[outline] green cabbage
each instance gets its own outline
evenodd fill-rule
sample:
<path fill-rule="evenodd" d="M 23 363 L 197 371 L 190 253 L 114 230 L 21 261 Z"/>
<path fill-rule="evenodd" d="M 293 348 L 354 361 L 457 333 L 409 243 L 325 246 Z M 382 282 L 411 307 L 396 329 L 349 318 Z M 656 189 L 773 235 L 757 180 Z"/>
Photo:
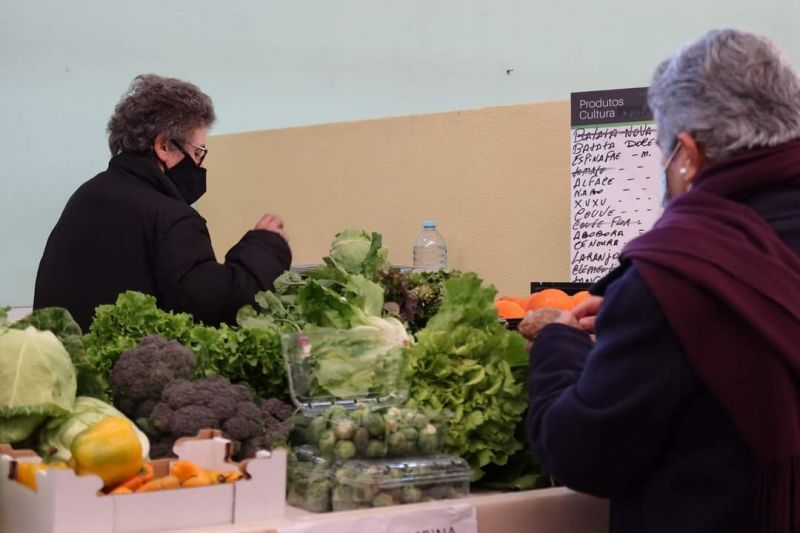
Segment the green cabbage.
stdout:
<path fill-rule="evenodd" d="M 382 236 L 375 232 L 371 234 L 363 230 L 347 229 L 335 235 L 328 257 L 350 274 L 362 274 L 370 278 L 376 277 L 378 272 L 389 267 L 388 250 L 382 247 Z"/>
<path fill-rule="evenodd" d="M 82 333 L 80 328 L 66 308 L 50 307 L 35 310 L 24 318 L 8 325 L 9 328 L 22 329 L 32 326 L 41 331 L 50 331 L 57 337 L 69 354 L 76 370 L 78 387 L 77 394 L 97 397 L 106 400 L 111 399 L 107 393 L 108 385 L 102 372 L 88 359 L 85 351 Z"/>
<path fill-rule="evenodd" d="M 52 332 L 38 330 L 31 326 L 23 330 L 13 329 L 0 329 L 0 442 L 14 443 L 26 440 L 47 417 L 68 415 L 72 410 L 76 395 L 76 373 L 68 353 L 62 344 Z"/>
<path fill-rule="evenodd" d="M 69 461 L 71 457 L 70 447 L 76 436 L 96 423 L 106 418 L 115 416 L 125 418 L 125 415 L 112 406 L 98 399 L 90 397 L 78 397 L 75 402 L 73 413 L 67 416 L 52 418 L 45 423 L 39 435 L 39 447 L 40 455 L 48 461 Z M 142 445 L 142 452 L 144 458 L 149 454 L 149 439 L 132 423 Z"/>

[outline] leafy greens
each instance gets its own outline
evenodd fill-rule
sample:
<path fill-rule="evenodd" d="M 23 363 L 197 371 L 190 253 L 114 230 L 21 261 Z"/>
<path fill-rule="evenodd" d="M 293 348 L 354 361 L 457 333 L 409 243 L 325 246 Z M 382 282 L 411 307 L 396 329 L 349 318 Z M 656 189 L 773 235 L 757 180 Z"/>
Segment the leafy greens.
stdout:
<path fill-rule="evenodd" d="M 473 468 L 473 480 L 481 479 L 488 464 L 504 465 L 510 456 L 522 447 L 514 432 L 527 406 L 523 375 L 527 362 L 523 338 L 515 332 L 509 331 L 498 322 L 496 310 L 493 303 L 497 291 L 492 287 L 485 287 L 476 274 L 468 273 L 444 282 L 444 295 L 441 307 L 418 334 L 418 343 L 406 350 L 410 399 L 416 404 L 452 413 L 444 443 L 449 452 L 465 458 Z"/>

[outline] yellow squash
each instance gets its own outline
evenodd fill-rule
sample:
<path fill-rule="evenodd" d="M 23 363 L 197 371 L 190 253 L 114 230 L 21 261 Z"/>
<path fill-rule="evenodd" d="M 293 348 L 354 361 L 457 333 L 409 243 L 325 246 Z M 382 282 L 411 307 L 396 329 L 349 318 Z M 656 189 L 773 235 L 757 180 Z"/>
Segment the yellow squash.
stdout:
<path fill-rule="evenodd" d="M 137 474 L 143 465 L 142 450 L 141 444 L 129 420 L 121 417 L 107 417 L 82 432 L 74 439 L 70 448 L 72 455 L 72 462 L 75 472 L 80 475 L 93 474 L 99 476 L 103 481 L 105 487 L 115 486 Z"/>

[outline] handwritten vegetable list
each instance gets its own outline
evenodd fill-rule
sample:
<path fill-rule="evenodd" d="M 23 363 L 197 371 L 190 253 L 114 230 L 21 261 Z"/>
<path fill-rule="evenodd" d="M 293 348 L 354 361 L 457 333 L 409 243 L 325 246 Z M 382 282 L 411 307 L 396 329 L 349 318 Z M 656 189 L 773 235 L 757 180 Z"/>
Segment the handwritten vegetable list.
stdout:
<path fill-rule="evenodd" d="M 661 213 L 663 186 L 659 177 L 660 152 L 656 142 L 656 130 L 646 99 L 646 88 L 572 93 L 571 178 L 571 247 L 570 262 L 571 282 L 594 282 L 618 265 L 619 254 L 626 243 L 651 228 Z"/>

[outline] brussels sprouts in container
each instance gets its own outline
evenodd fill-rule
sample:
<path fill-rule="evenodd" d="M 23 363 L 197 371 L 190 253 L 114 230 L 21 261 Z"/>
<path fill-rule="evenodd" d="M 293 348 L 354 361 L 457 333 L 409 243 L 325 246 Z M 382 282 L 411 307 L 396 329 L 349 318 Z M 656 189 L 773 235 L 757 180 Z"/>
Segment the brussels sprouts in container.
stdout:
<path fill-rule="evenodd" d="M 290 453 L 287 468 L 287 501 L 290 505 L 302 508 L 312 512 L 331 512 L 332 468 L 332 463 L 321 456 L 313 446 L 306 445 L 296 448 Z"/>
<path fill-rule="evenodd" d="M 333 476 L 332 509 L 336 511 L 375 507 L 379 507 L 436 500 L 467 497 L 469 493 L 470 466 L 461 458 L 444 455 L 438 455 L 424 458 L 383 460 L 356 460 L 343 463 L 336 467 Z"/>
<path fill-rule="evenodd" d="M 333 460 L 343 461 L 354 458 L 365 459 L 378 459 L 396 457 L 426 456 L 444 453 L 445 417 L 442 414 L 413 407 L 368 408 L 364 407 L 349 411 L 341 406 L 334 406 L 313 417 L 307 417 L 298 423 L 298 443 L 311 445 L 317 448 L 323 457 Z"/>

